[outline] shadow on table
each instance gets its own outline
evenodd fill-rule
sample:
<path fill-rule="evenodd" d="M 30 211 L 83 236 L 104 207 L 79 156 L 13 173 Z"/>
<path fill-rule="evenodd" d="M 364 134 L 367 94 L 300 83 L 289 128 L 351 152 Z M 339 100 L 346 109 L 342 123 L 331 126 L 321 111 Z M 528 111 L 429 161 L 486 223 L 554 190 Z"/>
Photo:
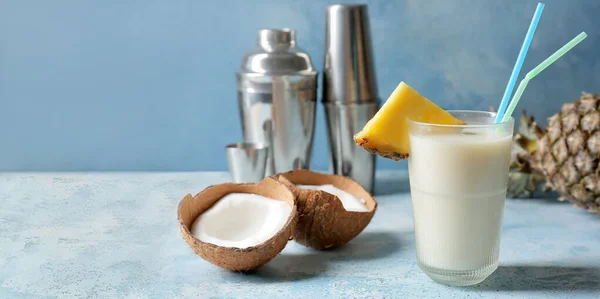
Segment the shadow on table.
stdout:
<path fill-rule="evenodd" d="M 378 178 L 375 183 L 374 194 L 376 196 L 381 196 L 402 193 L 410 192 L 409 178 L 407 174 L 402 173 L 402 175 L 394 176 L 389 176 Z"/>
<path fill-rule="evenodd" d="M 560 197 L 559 193 L 552 191 L 544 192 L 540 191 L 536 191 L 533 195 L 535 198 L 539 199 L 548 200 L 548 201 L 561 203 L 561 201 L 556 200 Z"/>
<path fill-rule="evenodd" d="M 558 200 L 559 196 L 560 197 L 559 193 L 552 191 L 543 192 L 540 187 L 540 190 L 534 192 L 532 196 L 530 197 L 512 197 L 508 196 L 507 198 L 511 199 L 512 200 L 525 200 L 523 201 L 532 200 L 541 201 L 551 203 L 565 203 Z"/>
<path fill-rule="evenodd" d="M 364 232 L 347 244 L 339 248 L 330 250 L 311 250 L 305 253 L 296 253 L 292 254 L 284 253 L 279 255 L 263 267 L 255 271 L 249 272 L 262 280 L 269 281 L 294 281 L 307 279 L 318 276 L 326 272 L 329 264 L 341 262 L 352 262 L 360 260 L 372 260 L 385 258 L 395 253 L 401 248 L 399 235 L 387 232 Z"/>
<path fill-rule="evenodd" d="M 328 268 L 327 259 L 323 256 L 315 252 L 303 254 L 280 254 L 261 268 L 247 273 L 252 275 L 260 281 L 267 282 L 298 281 L 312 278 L 320 275 L 327 271 Z"/>
<path fill-rule="evenodd" d="M 555 290 L 567 290 L 571 291 L 578 290 L 600 290 L 600 268 L 590 267 L 573 267 L 551 266 L 536 266 L 521 265 L 517 266 L 500 266 L 495 273 L 483 282 L 473 288 L 482 290 L 505 291 L 532 291 Z"/>
<path fill-rule="evenodd" d="M 401 172 L 399 173 L 386 173 L 382 177 L 378 177 L 375 183 L 374 194 L 376 196 L 392 195 L 394 194 L 410 192 L 410 186 L 409 177 L 407 172 Z M 555 203 L 558 204 L 564 204 L 566 203 L 557 200 L 560 195 L 554 191 L 543 192 L 541 186 L 533 195 L 531 198 L 509 198 L 512 200 L 521 200 L 525 201 L 530 200 L 535 200 L 551 204 Z"/>
<path fill-rule="evenodd" d="M 400 235 L 387 232 L 365 232 L 347 244 L 339 248 L 331 250 L 326 250 L 321 252 L 322 255 L 326 256 L 328 260 L 335 261 L 348 261 L 381 259 L 389 256 L 400 250 L 401 246 Z"/>

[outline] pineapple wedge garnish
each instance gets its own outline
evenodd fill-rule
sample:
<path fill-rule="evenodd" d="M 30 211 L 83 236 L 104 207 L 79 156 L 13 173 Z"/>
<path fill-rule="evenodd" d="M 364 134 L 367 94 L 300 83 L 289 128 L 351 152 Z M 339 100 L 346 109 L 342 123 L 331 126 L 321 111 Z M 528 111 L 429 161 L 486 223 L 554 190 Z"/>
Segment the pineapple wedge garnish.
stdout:
<path fill-rule="evenodd" d="M 369 120 L 362 130 L 354 136 L 355 142 L 368 151 L 393 160 L 400 160 L 407 159 L 409 155 L 409 141 L 408 124 L 407 119 L 422 122 L 437 124 L 460 125 L 465 124 L 420 94 L 404 82 L 401 82 L 383 105 L 370 121 Z"/>

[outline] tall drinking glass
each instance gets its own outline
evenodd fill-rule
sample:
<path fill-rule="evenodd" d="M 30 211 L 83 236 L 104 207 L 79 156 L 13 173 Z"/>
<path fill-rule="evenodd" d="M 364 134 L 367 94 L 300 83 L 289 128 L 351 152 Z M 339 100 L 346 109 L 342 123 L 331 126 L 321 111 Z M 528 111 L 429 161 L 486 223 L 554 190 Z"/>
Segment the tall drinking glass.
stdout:
<path fill-rule="evenodd" d="M 409 120 L 409 138 L 410 144 L 409 171 L 416 243 L 417 261 L 420 268 L 433 280 L 443 284 L 461 286 L 476 284 L 484 280 L 498 268 L 500 233 L 506 194 L 514 119 L 498 124 L 494 123 L 495 113 L 474 111 L 448 111 L 455 117 L 463 121 L 468 125 L 438 125 Z"/>

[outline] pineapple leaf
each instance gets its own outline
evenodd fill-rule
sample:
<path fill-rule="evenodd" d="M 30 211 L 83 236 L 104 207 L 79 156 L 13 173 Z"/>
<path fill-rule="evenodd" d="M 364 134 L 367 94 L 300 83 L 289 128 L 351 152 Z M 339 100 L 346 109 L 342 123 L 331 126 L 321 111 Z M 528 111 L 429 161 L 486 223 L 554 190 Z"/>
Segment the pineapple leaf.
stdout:
<path fill-rule="evenodd" d="M 515 136 L 514 141 L 519 147 L 525 151 L 530 154 L 534 153 L 537 149 L 537 142 L 538 141 L 529 139 L 519 134 Z"/>
<path fill-rule="evenodd" d="M 522 135 L 527 136 L 529 133 L 529 124 L 526 112 L 524 109 L 520 118 L 519 124 L 519 128 L 518 133 Z"/>

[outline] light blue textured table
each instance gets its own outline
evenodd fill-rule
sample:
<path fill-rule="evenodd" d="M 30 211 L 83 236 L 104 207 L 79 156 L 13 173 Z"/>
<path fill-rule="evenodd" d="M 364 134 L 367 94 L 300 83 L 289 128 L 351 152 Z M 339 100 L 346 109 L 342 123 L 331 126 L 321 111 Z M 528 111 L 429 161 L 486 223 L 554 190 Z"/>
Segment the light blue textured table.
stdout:
<path fill-rule="evenodd" d="M 313 298 L 326 297 L 361 298 L 600 298 L 600 217 L 551 199 L 507 200 L 503 229 L 500 258 L 501 266 L 492 276 L 478 286 L 465 288 L 449 287 L 434 283 L 416 267 L 410 198 L 406 173 L 378 173 L 376 198 L 380 206 L 368 228 L 354 240 L 339 250 L 320 252 L 308 249 L 291 242 L 282 253 L 264 267 L 252 274 L 233 273 L 216 267 L 196 256 L 180 237 L 176 219 L 176 206 L 183 195 L 198 192 L 209 185 L 227 181 L 230 177 L 224 173 L 0 173 L 0 298 L 188 298 L 233 297 Z"/>

